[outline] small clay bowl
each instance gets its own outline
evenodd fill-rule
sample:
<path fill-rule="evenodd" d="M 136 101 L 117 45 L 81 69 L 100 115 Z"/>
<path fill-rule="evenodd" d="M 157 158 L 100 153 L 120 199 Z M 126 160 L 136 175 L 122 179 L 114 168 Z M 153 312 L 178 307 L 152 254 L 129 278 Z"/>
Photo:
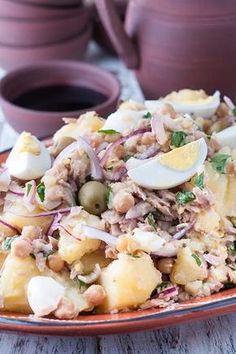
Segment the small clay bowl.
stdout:
<path fill-rule="evenodd" d="M 86 26 L 89 20 L 89 16 L 90 12 L 88 8 L 83 7 L 71 15 L 58 18 L 46 19 L 19 19 L 12 17 L 0 17 L 0 43 L 5 45 L 18 46 L 34 46 L 55 43 L 62 41 L 65 39 L 70 38 L 80 33 Z"/>
<path fill-rule="evenodd" d="M 69 39 L 64 40 L 60 42 L 48 45 L 42 46 L 33 46 L 29 47 L 23 46 L 15 47 L 17 46 L 12 46 L 0 45 L 0 66 L 6 70 L 18 67 L 22 65 L 29 64 L 44 60 L 61 59 L 79 59 L 83 57 L 85 53 L 89 40 L 90 40 L 92 31 L 91 26 L 88 25 L 85 30 L 81 33 Z"/>
<path fill-rule="evenodd" d="M 101 116 L 105 117 L 116 109 L 120 94 L 120 85 L 117 79 L 110 73 L 93 65 L 70 61 L 48 61 L 15 69 L 4 76 L 0 82 L 0 102 L 3 113 L 9 124 L 18 132 L 25 130 L 31 132 L 39 137 L 50 136 L 63 125 L 62 117 L 78 117 L 83 113 L 89 110 L 97 111 Z M 104 97 L 104 101 L 87 109 L 63 111 L 42 111 L 29 109 L 15 104 L 17 98 L 28 92 L 39 88 L 65 86 L 65 85 L 89 89 Z"/>
<path fill-rule="evenodd" d="M 0 0 L 0 17 L 11 17 L 23 19 L 44 19 L 61 17 L 66 16 L 64 17 L 70 16 L 77 13 L 82 9 L 79 6 L 75 7 L 66 7 L 44 6 L 38 6 L 33 4 L 13 1 L 9 0 Z"/>

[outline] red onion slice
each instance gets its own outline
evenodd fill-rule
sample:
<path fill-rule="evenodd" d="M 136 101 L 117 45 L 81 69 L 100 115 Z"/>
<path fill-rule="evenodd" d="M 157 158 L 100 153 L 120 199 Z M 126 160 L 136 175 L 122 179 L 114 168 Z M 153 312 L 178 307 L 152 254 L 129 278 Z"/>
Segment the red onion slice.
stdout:
<path fill-rule="evenodd" d="M 20 233 L 19 229 L 18 229 L 14 226 L 10 224 L 2 219 L 0 219 L 0 223 L 6 227 L 7 227 L 13 231 L 17 233 L 15 234 L 19 234 Z"/>
<path fill-rule="evenodd" d="M 86 238 L 96 239 L 100 240 L 104 242 L 108 245 L 113 248 L 116 248 L 117 244 L 117 238 L 110 234 L 99 229 L 86 225 L 82 225 L 82 230 L 83 236 L 88 237 Z"/>
<path fill-rule="evenodd" d="M 169 296 L 173 297 L 177 295 L 178 295 L 178 290 L 176 286 L 172 286 L 174 287 L 170 287 L 163 290 L 158 294 L 160 298 L 161 297 Z"/>
<path fill-rule="evenodd" d="M 121 178 L 127 174 L 127 170 L 125 166 L 122 167 L 115 171 L 105 171 L 105 170 L 103 171 L 105 179 L 111 181 L 119 181 Z"/>
<path fill-rule="evenodd" d="M 7 167 L 5 167 L 0 169 L 0 190 L 4 192 L 7 192 L 9 186 L 11 182 L 11 178 Z"/>
<path fill-rule="evenodd" d="M 52 236 L 53 232 L 57 229 L 59 221 L 61 220 L 62 216 L 62 215 L 59 211 L 55 216 L 51 223 L 50 224 L 46 233 L 46 235 L 47 237 Z"/>
<path fill-rule="evenodd" d="M 21 192 L 19 192 L 11 188 L 9 188 L 8 191 L 10 193 L 18 196 L 23 197 L 25 193 Z"/>
<path fill-rule="evenodd" d="M 225 96 L 224 95 L 224 100 L 226 104 L 230 110 L 234 110 L 235 106 L 235 105 L 229 97 Z"/>
<path fill-rule="evenodd" d="M 111 154 L 113 149 L 117 146 L 125 142 L 129 139 L 136 136 L 142 135 L 146 132 L 150 131 L 150 129 L 148 128 L 142 128 L 144 129 L 139 129 L 125 136 L 120 138 L 110 145 L 108 147 L 105 153 L 100 162 L 100 166 L 104 167 L 104 166 L 106 163 Z"/>
<path fill-rule="evenodd" d="M 193 220 L 193 221 L 187 224 L 186 227 L 182 228 L 181 230 L 177 232 L 173 235 L 173 239 L 178 240 L 182 238 L 186 233 L 187 231 L 191 230 L 194 225 L 196 220 Z"/>
<path fill-rule="evenodd" d="M 211 254 L 204 254 L 203 257 L 205 261 L 214 266 L 217 266 L 221 264 L 222 262 L 222 258 Z"/>
<path fill-rule="evenodd" d="M 39 217 L 43 217 L 54 216 L 59 213 L 64 214 L 69 213 L 71 211 L 72 207 L 68 207 L 68 208 L 61 209 L 52 211 L 44 212 L 36 214 L 26 215 L 11 213 L 13 212 L 9 211 L 8 212 L 20 217 L 30 218 L 35 217 L 35 218 Z"/>
<path fill-rule="evenodd" d="M 75 150 L 80 149 L 84 150 L 89 157 L 91 166 L 91 175 L 94 179 L 99 180 L 103 178 L 103 172 L 100 166 L 99 161 L 99 160 L 91 146 L 88 144 L 86 140 L 81 137 L 79 137 L 77 141 L 72 143 L 63 150 L 57 157 L 54 162 L 54 165 L 60 162 Z"/>

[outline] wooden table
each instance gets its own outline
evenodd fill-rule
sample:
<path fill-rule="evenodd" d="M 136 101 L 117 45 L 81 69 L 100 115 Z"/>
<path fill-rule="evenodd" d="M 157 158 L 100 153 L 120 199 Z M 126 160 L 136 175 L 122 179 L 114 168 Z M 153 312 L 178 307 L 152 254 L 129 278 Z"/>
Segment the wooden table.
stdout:
<path fill-rule="evenodd" d="M 90 354 L 177 354 L 183 354 L 187 353 L 194 354 L 231 354 L 236 353 L 236 315 L 232 315 L 224 316 L 203 321 L 199 321 L 170 328 L 167 328 L 154 331 L 142 332 L 131 334 L 90 337 L 60 337 L 46 336 L 26 335 L 19 333 L 0 333 L 0 354 Z M 132 72 L 129 71 L 116 59 L 105 56 L 92 45 L 89 51 L 87 59 L 91 62 L 102 66 L 115 73 L 119 78 L 122 84 L 122 98 L 132 97 L 138 100 L 142 100 L 142 94 Z M 0 116 L 1 129 L 0 144 L 1 151 L 13 145 L 17 135 L 7 124 L 2 116 Z"/>

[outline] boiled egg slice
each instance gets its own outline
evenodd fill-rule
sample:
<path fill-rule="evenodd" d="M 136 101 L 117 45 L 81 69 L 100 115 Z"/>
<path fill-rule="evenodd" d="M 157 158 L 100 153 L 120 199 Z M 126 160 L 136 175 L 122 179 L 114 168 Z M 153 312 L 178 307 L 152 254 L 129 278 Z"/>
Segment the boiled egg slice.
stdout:
<path fill-rule="evenodd" d="M 113 130 L 121 134 L 123 134 L 127 131 L 129 131 L 136 128 L 139 120 L 143 118 L 143 117 L 147 111 L 137 111 L 129 109 L 120 109 L 115 112 L 109 115 L 103 127 L 102 128 L 103 131 L 109 130 Z"/>
<path fill-rule="evenodd" d="M 142 250 L 148 253 L 155 252 L 157 251 L 164 245 L 165 241 L 164 239 L 163 239 L 155 233 L 153 232 L 148 232 L 137 228 L 137 229 L 134 230 L 134 233 L 132 237 L 137 243 L 139 246 L 140 250 Z"/>
<path fill-rule="evenodd" d="M 215 134 L 214 136 L 221 146 L 227 146 L 231 148 L 232 149 L 236 149 L 236 125 L 229 127 Z"/>
<path fill-rule="evenodd" d="M 65 287 L 58 282 L 52 278 L 47 276 L 36 276 L 31 278 L 28 284 L 27 291 L 27 296 L 29 304 L 31 308 L 35 315 L 39 317 L 47 315 L 56 310 L 58 306 L 60 301 L 65 293 Z"/>
<path fill-rule="evenodd" d="M 175 91 L 160 99 L 155 101 L 145 101 L 145 106 L 152 112 L 158 109 L 164 103 L 168 103 L 172 105 L 176 113 L 185 114 L 189 114 L 196 118 L 197 117 L 209 118 L 214 115 L 220 104 L 220 92 L 216 91 L 211 97 L 207 95 L 204 90 L 198 90 L 184 89 L 177 92 Z"/>
<path fill-rule="evenodd" d="M 6 161 L 6 165 L 8 168 L 10 175 L 16 178 L 23 180 L 30 180 L 39 178 L 43 176 L 47 170 L 51 168 L 51 164 L 52 164 L 50 155 L 44 144 L 39 141 L 36 137 L 27 132 L 23 132 L 19 137 L 15 145 L 11 151 Z"/>
<path fill-rule="evenodd" d="M 128 175 L 137 185 L 150 189 L 168 189 L 179 185 L 187 181 L 195 175 L 202 166 L 207 156 L 207 146 L 205 140 L 202 138 L 198 140 L 164 154 L 160 155 L 137 167 L 128 170 Z"/>

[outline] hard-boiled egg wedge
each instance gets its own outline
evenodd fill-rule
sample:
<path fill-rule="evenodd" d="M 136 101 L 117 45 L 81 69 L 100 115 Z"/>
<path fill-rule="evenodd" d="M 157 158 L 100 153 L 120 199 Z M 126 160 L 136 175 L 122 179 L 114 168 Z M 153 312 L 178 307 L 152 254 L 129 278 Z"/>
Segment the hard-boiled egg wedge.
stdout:
<path fill-rule="evenodd" d="M 123 134 L 127 131 L 134 129 L 137 125 L 138 121 L 144 116 L 147 111 L 138 111 L 127 109 L 120 109 L 115 112 L 109 115 L 103 127 L 102 128 L 103 131 L 109 130 L 113 130 L 122 134 Z"/>
<path fill-rule="evenodd" d="M 47 276 L 37 276 L 32 278 L 29 282 L 27 289 L 27 296 L 29 304 L 32 310 L 36 316 L 45 316 L 56 310 L 58 306 L 60 301 L 65 293 L 65 287 L 58 282 L 52 278 Z"/>
<path fill-rule="evenodd" d="M 34 136 L 27 132 L 23 132 L 19 137 L 15 145 L 9 155 L 6 162 L 10 175 L 22 180 L 29 180 L 36 179 L 42 177 L 47 170 L 51 168 L 51 159 L 50 155 L 48 151 L 42 143 Z"/>
<path fill-rule="evenodd" d="M 165 240 L 160 237 L 153 232 L 148 232 L 137 228 L 137 229 L 134 230 L 133 238 L 137 243 L 140 247 L 140 250 L 142 250 L 148 253 L 155 252 L 159 250 L 163 245 L 165 242 Z"/>
<path fill-rule="evenodd" d="M 232 149 L 236 149 L 236 125 L 227 128 L 215 134 L 214 136 L 220 144 L 222 146 L 227 146 L 231 148 Z"/>
<path fill-rule="evenodd" d="M 137 184 L 148 189 L 165 189 L 177 186 L 185 182 L 198 172 L 205 160 L 207 155 L 207 146 L 203 138 L 198 140 L 164 154 L 160 155 L 137 167 L 130 169 L 128 172 L 129 177 Z"/>
<path fill-rule="evenodd" d="M 177 113 L 185 114 L 186 113 L 191 115 L 194 117 L 199 117 L 208 118 L 212 116 L 216 111 L 219 106 L 220 102 L 220 92 L 216 91 L 211 97 L 207 95 L 204 90 L 196 90 L 184 89 L 177 92 L 174 91 L 163 98 L 155 101 L 145 101 L 145 106 L 152 112 L 153 112 L 160 107 L 162 103 L 168 103 L 172 105 L 174 109 Z"/>

